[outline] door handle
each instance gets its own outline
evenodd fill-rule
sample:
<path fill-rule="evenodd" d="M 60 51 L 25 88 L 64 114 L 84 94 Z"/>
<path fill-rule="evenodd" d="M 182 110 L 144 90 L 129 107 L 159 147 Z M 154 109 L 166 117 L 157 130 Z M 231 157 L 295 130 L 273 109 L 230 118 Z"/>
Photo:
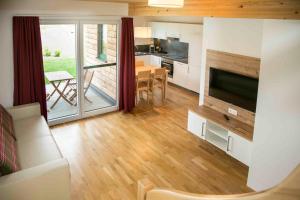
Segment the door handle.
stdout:
<path fill-rule="evenodd" d="M 230 152 L 230 142 L 232 137 L 230 136 L 228 136 L 227 150 L 227 152 Z"/>
<path fill-rule="evenodd" d="M 204 123 L 202 121 L 202 129 L 201 136 L 204 137 Z"/>

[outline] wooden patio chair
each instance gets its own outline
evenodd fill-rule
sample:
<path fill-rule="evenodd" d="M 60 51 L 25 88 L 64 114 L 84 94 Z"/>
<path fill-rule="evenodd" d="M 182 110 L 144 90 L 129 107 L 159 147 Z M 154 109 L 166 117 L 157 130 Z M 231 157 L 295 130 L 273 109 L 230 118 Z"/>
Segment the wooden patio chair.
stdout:
<path fill-rule="evenodd" d="M 88 90 L 89 89 L 94 75 L 94 71 L 90 70 L 86 69 L 88 70 L 85 70 L 84 75 L 84 96 L 85 100 L 86 100 L 91 103 L 92 103 L 92 101 L 88 99 L 86 95 Z M 67 93 L 66 95 L 70 95 L 68 94 L 72 92 L 74 93 L 69 97 L 70 101 L 73 101 L 77 96 L 77 82 L 76 80 L 74 81 L 73 82 L 69 84 L 70 89 Z"/>

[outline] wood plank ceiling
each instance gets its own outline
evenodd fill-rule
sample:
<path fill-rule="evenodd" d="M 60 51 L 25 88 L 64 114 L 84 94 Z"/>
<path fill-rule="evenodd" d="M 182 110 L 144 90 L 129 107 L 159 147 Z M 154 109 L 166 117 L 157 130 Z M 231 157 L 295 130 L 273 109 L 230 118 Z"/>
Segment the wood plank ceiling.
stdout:
<path fill-rule="evenodd" d="M 132 0 L 129 4 L 129 15 L 134 16 L 205 16 L 216 17 L 239 18 L 247 18 L 270 19 L 300 19 L 300 0 L 222 0 L 185 0 L 185 7 L 177 9 L 171 8 L 161 8 L 149 7 L 146 1 L 140 0 Z"/>

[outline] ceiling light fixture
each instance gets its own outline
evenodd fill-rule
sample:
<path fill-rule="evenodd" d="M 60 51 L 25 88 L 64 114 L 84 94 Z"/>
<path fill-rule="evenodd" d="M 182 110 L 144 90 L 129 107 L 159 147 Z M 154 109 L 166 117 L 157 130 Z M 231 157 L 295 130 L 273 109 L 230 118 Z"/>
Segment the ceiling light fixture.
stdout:
<path fill-rule="evenodd" d="M 182 8 L 184 5 L 184 0 L 148 0 L 148 5 L 152 7 L 159 7 L 176 8 Z"/>

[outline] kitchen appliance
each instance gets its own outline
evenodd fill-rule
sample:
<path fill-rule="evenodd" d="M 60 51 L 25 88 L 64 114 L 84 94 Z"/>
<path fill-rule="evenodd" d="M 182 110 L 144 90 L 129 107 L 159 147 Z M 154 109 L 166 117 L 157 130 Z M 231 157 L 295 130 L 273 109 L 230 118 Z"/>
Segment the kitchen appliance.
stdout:
<path fill-rule="evenodd" d="M 150 53 L 154 53 L 155 51 L 155 46 L 153 44 L 149 46 L 149 51 Z"/>
<path fill-rule="evenodd" d="M 161 66 L 162 68 L 166 68 L 166 70 L 170 71 L 168 72 L 168 76 L 169 78 L 173 78 L 174 68 L 174 61 L 169 59 L 163 58 L 162 57 Z"/>

